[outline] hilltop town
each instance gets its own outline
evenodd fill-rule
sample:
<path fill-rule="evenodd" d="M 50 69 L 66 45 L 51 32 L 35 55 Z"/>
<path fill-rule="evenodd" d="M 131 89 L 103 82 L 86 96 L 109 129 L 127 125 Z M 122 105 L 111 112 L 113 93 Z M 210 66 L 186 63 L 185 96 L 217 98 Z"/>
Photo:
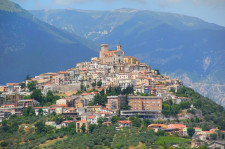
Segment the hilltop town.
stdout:
<path fill-rule="evenodd" d="M 54 120 L 45 121 L 45 125 L 54 127 L 60 129 L 69 126 L 69 123 L 76 123 L 76 132 L 88 132 L 90 125 L 98 125 L 100 120 L 102 125 L 110 126 L 116 116 L 117 118 L 117 130 L 121 130 L 135 126 L 134 116 L 140 120 L 148 119 L 147 128 L 157 133 L 159 131 L 173 135 L 175 134 L 182 137 L 192 137 L 191 147 L 198 147 L 207 143 L 212 147 L 222 143 L 218 141 L 209 141 L 219 130 L 225 136 L 225 131 L 216 128 L 203 128 L 195 127 L 190 128 L 182 122 L 190 120 L 197 120 L 201 121 L 204 117 L 203 111 L 198 109 L 197 101 L 186 95 L 185 88 L 182 81 L 177 79 L 172 79 L 168 76 L 160 74 L 159 70 L 155 70 L 145 63 L 140 62 L 137 57 L 127 56 L 126 57 L 121 45 L 117 45 L 117 50 L 109 50 L 108 44 L 102 44 L 98 57 L 92 58 L 90 62 L 85 62 L 77 63 L 75 68 L 71 68 L 65 71 L 56 72 L 50 72 L 42 74 L 33 78 L 27 76 L 24 82 L 16 83 L 8 83 L 4 86 L 0 86 L 0 120 L 3 121 L 10 118 L 12 115 L 23 116 L 27 114 L 30 109 L 36 116 L 41 115 L 47 116 L 54 114 L 62 117 L 62 121 L 58 122 Z M 208 131 L 202 130 L 208 129 Z"/>

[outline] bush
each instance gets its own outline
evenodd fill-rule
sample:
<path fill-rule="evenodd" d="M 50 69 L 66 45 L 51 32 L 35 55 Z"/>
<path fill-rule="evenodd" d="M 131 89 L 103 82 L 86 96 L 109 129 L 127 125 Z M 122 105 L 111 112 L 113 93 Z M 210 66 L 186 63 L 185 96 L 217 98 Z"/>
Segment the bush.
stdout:
<path fill-rule="evenodd" d="M 4 141 L 5 142 L 1 142 L 1 146 L 4 147 L 8 146 L 8 143 Z"/>

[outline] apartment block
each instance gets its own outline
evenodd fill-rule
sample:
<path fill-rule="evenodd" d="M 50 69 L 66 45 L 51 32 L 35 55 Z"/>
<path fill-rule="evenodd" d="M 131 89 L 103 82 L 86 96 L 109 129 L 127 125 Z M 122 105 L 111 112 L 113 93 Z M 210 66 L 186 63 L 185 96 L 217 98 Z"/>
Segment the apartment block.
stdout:
<path fill-rule="evenodd" d="M 128 96 L 129 105 L 131 106 L 131 110 L 157 110 L 161 111 L 162 109 L 162 98 L 157 96 Z"/>

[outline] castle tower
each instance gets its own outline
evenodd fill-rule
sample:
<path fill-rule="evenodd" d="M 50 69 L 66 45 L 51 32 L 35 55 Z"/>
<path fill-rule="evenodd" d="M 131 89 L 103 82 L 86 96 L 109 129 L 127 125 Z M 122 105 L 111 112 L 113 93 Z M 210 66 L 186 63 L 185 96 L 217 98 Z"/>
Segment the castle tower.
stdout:
<path fill-rule="evenodd" d="M 108 51 L 108 44 L 101 44 L 101 47 L 99 55 L 99 58 L 102 62 L 104 58 L 104 53 Z"/>
<path fill-rule="evenodd" d="M 122 51 L 122 45 L 118 44 L 117 47 L 117 51 Z"/>

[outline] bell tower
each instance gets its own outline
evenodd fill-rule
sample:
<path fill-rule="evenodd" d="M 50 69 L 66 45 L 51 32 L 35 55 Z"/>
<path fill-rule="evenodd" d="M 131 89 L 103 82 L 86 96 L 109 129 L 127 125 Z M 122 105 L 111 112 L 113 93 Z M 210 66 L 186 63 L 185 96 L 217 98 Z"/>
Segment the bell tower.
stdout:
<path fill-rule="evenodd" d="M 117 51 L 122 51 L 122 45 L 118 44 L 117 47 Z"/>

